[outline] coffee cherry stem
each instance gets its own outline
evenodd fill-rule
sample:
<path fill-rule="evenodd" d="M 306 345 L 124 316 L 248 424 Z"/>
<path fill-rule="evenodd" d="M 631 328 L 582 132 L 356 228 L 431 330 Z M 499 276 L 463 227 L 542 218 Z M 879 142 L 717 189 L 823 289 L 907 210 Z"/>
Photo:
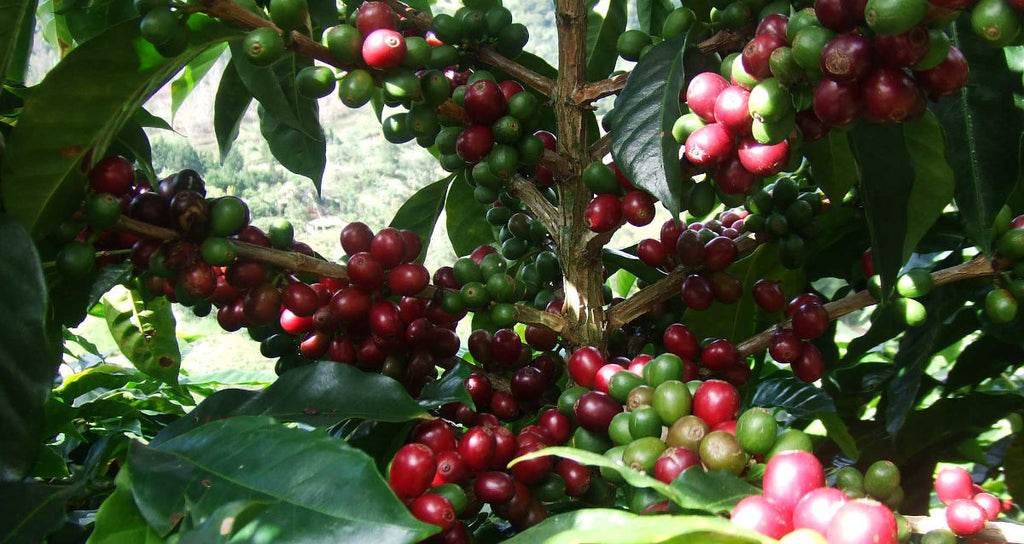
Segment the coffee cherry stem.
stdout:
<path fill-rule="evenodd" d="M 963 280 L 996 276 L 998 272 L 982 253 L 966 263 L 936 271 L 931 274 L 935 287 Z M 836 301 L 830 302 L 823 305 L 831 321 L 858 310 L 879 303 L 868 290 L 862 290 Z M 785 320 L 770 327 L 737 345 L 737 350 L 741 358 L 763 351 L 769 347 L 772 337 L 778 330 L 791 327 L 791 320 Z"/>

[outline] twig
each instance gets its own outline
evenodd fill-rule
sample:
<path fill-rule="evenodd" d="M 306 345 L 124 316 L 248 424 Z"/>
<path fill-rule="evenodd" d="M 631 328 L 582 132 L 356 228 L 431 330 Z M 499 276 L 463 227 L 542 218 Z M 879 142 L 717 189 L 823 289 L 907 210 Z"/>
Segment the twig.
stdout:
<path fill-rule="evenodd" d="M 611 138 L 611 133 L 609 132 L 600 137 L 590 148 L 590 156 L 592 160 L 598 161 L 603 159 L 610 152 Z"/>
<path fill-rule="evenodd" d="M 555 234 L 560 228 L 560 220 L 557 209 L 543 196 L 534 184 L 518 175 L 515 175 L 508 186 L 509 193 L 516 198 L 522 200 L 541 222 L 550 233 Z"/>
<path fill-rule="evenodd" d="M 683 266 L 678 266 L 666 276 L 657 282 L 636 292 L 621 303 L 611 308 L 608 312 L 608 330 L 614 330 L 647 313 L 652 305 L 680 295 L 680 289 L 686 277 L 696 270 Z M 740 255 L 746 254 L 756 248 L 760 242 L 755 235 L 745 234 L 736 238 L 735 242 Z"/>
<path fill-rule="evenodd" d="M 935 287 L 963 280 L 984 277 L 994 276 L 998 273 L 983 255 L 979 255 L 970 261 L 948 268 L 936 271 L 931 274 Z M 834 320 L 860 309 L 877 303 L 876 299 L 865 289 L 839 300 L 827 303 L 824 307 L 830 319 Z M 791 320 L 786 320 L 772 326 L 739 344 L 737 350 L 742 358 L 767 349 L 775 332 L 783 328 L 791 327 Z"/>

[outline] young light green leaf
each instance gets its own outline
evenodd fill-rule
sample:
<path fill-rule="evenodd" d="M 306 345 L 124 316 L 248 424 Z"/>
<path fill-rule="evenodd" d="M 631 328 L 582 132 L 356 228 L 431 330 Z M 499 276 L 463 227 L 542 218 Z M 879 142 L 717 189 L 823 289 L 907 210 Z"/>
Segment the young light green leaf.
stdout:
<path fill-rule="evenodd" d="M 139 293 L 119 285 L 103 296 L 102 301 L 105 316 L 111 335 L 121 351 L 135 367 L 152 377 L 169 384 L 177 384 L 178 374 L 181 358 L 175 334 L 175 319 L 168 301 L 164 297 L 153 299 L 147 303 Z"/>
<path fill-rule="evenodd" d="M 222 55 L 228 44 L 222 43 L 209 48 L 201 53 L 184 67 L 179 76 L 171 82 L 172 115 L 173 119 L 181 105 Z"/>

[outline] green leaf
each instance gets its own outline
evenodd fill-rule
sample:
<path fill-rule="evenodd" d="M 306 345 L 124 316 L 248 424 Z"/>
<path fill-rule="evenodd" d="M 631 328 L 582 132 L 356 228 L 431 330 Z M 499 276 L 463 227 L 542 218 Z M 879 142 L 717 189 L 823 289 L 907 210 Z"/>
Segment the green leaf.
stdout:
<path fill-rule="evenodd" d="M 9 500 L 0 501 L 0 544 L 10 544 L 36 542 L 44 542 L 47 535 L 61 527 L 66 519 L 67 502 L 82 490 L 84 483 L 69 485 L 49 485 L 34 481 L 0 483 L 0 494 Z"/>
<path fill-rule="evenodd" d="M 841 451 L 849 458 L 854 461 L 858 460 L 860 456 L 860 451 L 854 438 L 851 434 L 846 424 L 838 414 L 834 413 L 823 412 L 818 414 L 818 418 L 826 430 L 827 436 L 840 447 Z"/>
<path fill-rule="evenodd" d="M 1 53 L 0 65 L 0 87 L 5 83 L 22 85 L 26 84 L 29 62 L 33 48 L 36 17 L 37 0 L 31 0 L 22 14 L 20 22 L 20 28 L 17 32 L 17 36 L 13 44 L 10 44 L 11 50 L 8 55 Z M 0 40 L 0 50 L 6 49 L 8 43 L 4 40 Z M 22 4 L 21 0 L 11 2 L 14 7 Z"/>
<path fill-rule="evenodd" d="M 1018 432 L 1007 450 L 1004 460 L 1004 470 L 1006 486 L 1014 501 L 1019 505 L 1024 499 L 1024 432 Z"/>
<path fill-rule="evenodd" d="M 154 115 L 141 106 L 137 110 L 133 118 L 136 123 L 143 127 L 150 128 L 155 128 L 163 130 L 174 131 L 174 130 L 166 120 Z"/>
<path fill-rule="evenodd" d="M 641 488 L 650 488 L 671 499 L 679 501 L 680 497 L 666 484 L 629 467 L 624 464 L 614 462 L 606 456 L 596 453 L 569 447 L 549 447 L 516 458 L 509 463 L 509 467 L 513 466 L 519 462 L 540 457 L 551 455 L 573 460 L 583 465 L 607 468 L 615 471 L 621 475 L 630 486 Z"/>
<path fill-rule="evenodd" d="M 637 0 L 637 15 L 641 30 L 648 34 L 660 34 L 666 17 L 672 10 L 676 7 L 671 0 Z"/>
<path fill-rule="evenodd" d="M 752 531 L 740 528 L 723 518 L 699 516 L 638 515 L 621 510 L 589 508 L 554 516 L 506 541 L 507 544 L 533 544 L 537 543 L 554 544 L 589 543 L 643 544 L 660 542 L 722 544 L 769 544 L 776 541 Z"/>
<path fill-rule="evenodd" d="M 638 278 L 652 284 L 665 277 L 665 274 L 645 264 L 634 254 L 636 249 L 635 246 L 624 250 L 618 250 L 610 248 L 604 248 L 602 251 L 602 261 L 608 273 L 613 273 L 618 270 L 624 270 Z"/>
<path fill-rule="evenodd" d="M 678 158 L 680 147 L 671 134 L 671 128 L 679 114 L 679 94 L 685 78 L 683 60 L 688 33 L 684 33 L 652 48 L 633 69 L 622 91 L 614 103 L 615 128 L 612 132 L 611 151 L 616 164 L 628 179 L 660 200 L 673 216 L 678 215 L 682 202 L 681 170 Z"/>
<path fill-rule="evenodd" d="M 207 517 L 199 522 L 195 528 L 180 533 L 177 544 L 200 544 L 227 543 L 240 533 L 244 534 L 236 542 L 259 532 L 258 524 L 250 523 L 266 510 L 271 503 L 264 501 L 240 500 L 226 503 L 215 510 Z"/>
<path fill-rule="evenodd" d="M 896 450 L 892 460 L 897 464 L 902 464 L 918 452 L 927 451 L 931 453 L 954 445 L 967 438 L 976 437 L 982 432 L 990 429 L 995 422 L 1006 417 L 1008 413 L 1024 409 L 1024 397 L 1019 394 L 987 393 L 975 393 L 962 397 L 940 399 L 927 408 L 910 413 L 895 443 Z"/>
<path fill-rule="evenodd" d="M 152 181 L 156 181 L 156 175 L 152 163 L 152 151 L 148 137 L 143 129 L 133 118 L 126 123 L 109 148 L 109 154 L 119 154 L 137 162 L 147 178 Z"/>
<path fill-rule="evenodd" d="M 117 487 L 111 495 L 104 500 L 96 514 L 95 527 L 86 544 L 157 544 L 165 541 L 149 526 L 136 505 L 131 492 L 131 481 L 127 470 L 121 470 L 116 477 Z"/>
<path fill-rule="evenodd" d="M 338 4 L 333 0 L 311 0 L 307 2 L 313 31 L 312 38 L 317 41 L 320 41 L 324 30 L 339 23 Z"/>
<path fill-rule="evenodd" d="M 179 76 L 171 82 L 172 118 L 173 118 L 183 102 L 191 93 L 202 79 L 214 65 L 228 46 L 225 44 L 219 44 L 202 52 L 186 65 Z"/>
<path fill-rule="evenodd" d="M 423 187 L 405 201 L 396 213 L 388 226 L 399 229 L 407 229 L 415 232 L 422 242 L 422 251 L 415 261 L 422 263 L 425 259 L 436 223 L 444 206 L 448 188 L 455 175 L 453 174 Z"/>
<path fill-rule="evenodd" d="M 991 335 L 984 335 L 964 348 L 957 357 L 953 367 L 948 374 L 945 385 L 947 392 L 961 387 L 977 385 L 987 378 L 995 377 L 1024 363 L 1024 350 L 1021 346 L 1004 342 Z"/>
<path fill-rule="evenodd" d="M 608 7 L 600 27 L 595 44 L 588 54 L 587 73 L 589 81 L 596 81 L 606 77 L 614 70 L 618 57 L 616 42 L 617 38 L 625 31 L 627 19 L 627 0 L 609 0 Z"/>
<path fill-rule="evenodd" d="M 344 541 L 415 542 L 437 532 L 438 528 L 416 521 L 377 472 L 370 457 L 338 440 L 316 433 L 285 427 L 268 417 L 239 417 L 213 422 L 154 447 L 132 443 L 126 465 L 133 479 L 132 493 L 141 513 L 158 534 L 168 535 L 184 515 L 195 521 L 205 519 L 223 505 L 236 501 L 262 501 L 270 504 L 252 523 L 260 529 L 274 531 L 274 542 L 340 542 Z"/>
<path fill-rule="evenodd" d="M 675 501 L 684 509 L 701 511 L 718 514 L 730 513 L 736 504 L 746 496 L 763 494 L 761 490 L 729 472 L 719 470 L 713 471 L 705 471 L 699 465 L 685 470 L 672 482 L 671 488 L 679 499 Z"/>
<path fill-rule="evenodd" d="M 1015 107 L 1014 94 L 1019 88 L 1018 75 L 1007 71 L 1007 59 L 1002 49 L 988 46 L 970 29 L 970 20 L 964 19 L 952 25 L 951 40 L 970 60 L 969 82 L 956 94 L 930 105 L 945 129 L 947 156 L 956 177 L 955 201 L 972 241 L 988 254 L 992 248 L 991 228 L 995 216 L 1006 202 L 1018 181 L 1021 134 L 1024 128 L 1020 110 Z M 1014 48 L 1007 48 L 1006 55 L 1010 55 Z"/>
<path fill-rule="evenodd" d="M 836 413 L 835 401 L 824 390 L 802 381 L 792 376 L 765 379 L 758 383 L 750 402 L 751 406 L 782 408 L 796 419 L 816 419 L 820 413 Z"/>
<path fill-rule="evenodd" d="M 206 48 L 239 35 L 239 31 L 200 14 L 192 14 L 189 18 L 190 47 L 184 54 L 171 58 L 164 58 L 147 42 L 140 37 L 138 20 L 127 21 L 107 29 L 103 34 L 72 50 L 46 77 L 27 99 L 17 125 L 11 133 L 4 156 L 2 192 L 7 211 L 26 225 L 33 237 L 37 237 L 69 215 L 79 203 L 87 172 L 92 162 L 98 160 L 124 124 L 149 97 L 185 65 Z M 68 89 L 74 89 L 74 98 L 69 100 Z"/>
<path fill-rule="evenodd" d="M 181 358 L 175 334 L 175 319 L 169 302 L 162 297 L 146 302 L 139 292 L 122 287 L 116 287 L 109 292 L 101 299 L 108 327 L 115 342 L 121 351 L 135 367 L 152 377 L 169 384 L 177 384 L 178 374 Z"/>
<path fill-rule="evenodd" d="M 326 139 L 317 121 L 317 127 L 320 131 L 318 135 L 312 136 L 283 123 L 267 111 L 262 106 L 257 109 L 260 120 L 260 131 L 267 142 L 274 157 L 286 168 L 292 172 L 309 178 L 314 184 L 319 195 L 321 189 L 323 174 L 326 164 Z M 316 116 L 316 106 L 314 101 L 312 116 Z"/>
<path fill-rule="evenodd" d="M 903 245 L 904 249 L 904 261 L 911 253 L 953 198 L 955 183 L 953 171 L 946 160 L 945 141 L 942 128 L 934 115 L 929 112 L 922 119 L 902 124 L 905 143 L 915 176 L 907 211 L 907 229 Z"/>
<path fill-rule="evenodd" d="M 475 368 L 463 360 L 445 372 L 441 378 L 427 383 L 423 388 L 418 400 L 419 405 L 426 410 L 430 410 L 452 402 L 461 402 L 475 410 L 475 405 L 465 386 L 465 382 Z"/>
<path fill-rule="evenodd" d="M 816 141 L 804 144 L 801 148 L 804 155 L 810 163 L 812 179 L 833 202 L 841 202 L 845 196 L 854 185 L 859 176 L 857 163 L 852 154 L 846 133 L 838 131 L 830 131 L 826 136 Z"/>
<path fill-rule="evenodd" d="M 5 80 L 5 76 L 18 48 L 19 38 L 25 26 L 24 22 L 27 16 L 34 22 L 34 8 L 35 2 L 31 0 L 8 0 L 0 4 L 0 88 Z M 29 35 L 33 30 L 29 24 Z"/>
<path fill-rule="evenodd" d="M 915 173 L 907 151 L 900 125 L 892 124 L 881 125 L 864 123 L 850 133 L 851 142 L 860 170 L 860 193 L 866 216 L 870 235 L 875 270 L 882 278 L 883 292 L 887 293 L 892 289 L 898 272 L 904 261 L 906 251 L 905 242 L 909 227 L 908 209 L 915 180 Z"/>
<path fill-rule="evenodd" d="M 133 268 L 131 261 L 124 261 L 126 262 L 108 265 L 100 268 L 89 290 L 88 306 L 90 307 L 98 303 L 104 294 L 111 290 L 114 286 L 124 284 L 131 276 Z"/>
<path fill-rule="evenodd" d="M 283 124 L 297 130 L 308 131 L 308 135 L 317 136 L 317 127 L 309 125 L 303 113 L 303 106 L 307 109 L 310 101 L 315 107 L 315 101 L 300 98 L 295 89 L 295 76 L 300 68 L 298 62 L 308 63 L 310 61 L 297 59 L 296 55 L 289 53 L 269 67 L 258 67 L 246 61 L 240 42 L 230 43 L 230 48 L 234 67 L 244 86 L 269 114 Z"/>
<path fill-rule="evenodd" d="M 44 422 L 44 406 L 60 361 L 56 353 L 51 352 L 44 321 L 47 309 L 46 295 L 40 262 L 34 245 L 23 227 L 16 221 L 6 216 L 0 216 L 0 285 L 4 286 L 4 295 L 0 300 L 0 310 L 4 317 L 4 324 L 0 329 L 0 421 L 4 421 L 3 438 L 0 442 L 0 480 L 17 480 L 23 478 L 35 463 Z"/>
<path fill-rule="evenodd" d="M 457 256 L 466 256 L 479 246 L 489 244 L 494 241 L 494 234 L 489 223 L 485 219 L 486 206 L 477 202 L 473 196 L 473 187 L 466 178 L 465 173 L 460 173 L 452 182 L 445 202 L 446 224 L 449 237 L 453 250 Z"/>
<path fill-rule="evenodd" d="M 379 374 L 363 372 L 353 366 L 329 362 L 321 362 L 288 371 L 269 387 L 260 391 L 247 391 L 236 389 L 226 389 L 213 394 L 185 417 L 167 426 L 152 443 L 158 444 L 215 419 L 234 416 L 270 416 L 283 421 L 294 421 L 314 426 L 328 427 L 350 418 L 370 419 L 378 421 L 399 422 L 425 417 L 427 413 L 408 394 L 399 382 Z"/>
<path fill-rule="evenodd" d="M 252 95 L 248 90 L 235 69 L 235 62 L 233 58 L 224 69 L 217 89 L 214 106 L 214 128 L 217 139 L 221 165 L 223 163 L 238 135 L 241 122 L 253 99 Z"/>

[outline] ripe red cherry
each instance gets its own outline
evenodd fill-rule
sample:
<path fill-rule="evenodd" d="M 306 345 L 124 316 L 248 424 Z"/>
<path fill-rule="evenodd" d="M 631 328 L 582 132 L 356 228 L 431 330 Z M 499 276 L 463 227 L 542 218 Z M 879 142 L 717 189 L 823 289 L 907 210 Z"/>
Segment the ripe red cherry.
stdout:
<path fill-rule="evenodd" d="M 808 303 L 800 306 L 793 312 L 792 327 L 797 336 L 804 339 L 813 339 L 822 335 L 827 330 L 830 320 L 827 312 L 821 304 Z"/>
<path fill-rule="evenodd" d="M 780 509 L 772 500 L 760 495 L 753 495 L 744 498 L 735 506 L 730 518 L 732 524 L 755 531 L 771 538 L 778 539 L 792 531 L 792 524 L 789 516 Z"/>
<path fill-rule="evenodd" d="M 713 288 L 710 281 L 704 276 L 699 274 L 690 274 L 684 281 L 681 287 L 681 291 L 682 297 L 688 308 L 698 311 L 703 311 L 710 307 L 714 299 L 714 295 Z"/>
<path fill-rule="evenodd" d="M 343 322 L 348 323 L 362 320 L 369 314 L 369 310 L 372 303 L 370 296 L 363 291 L 356 287 L 348 287 L 339 291 L 332 297 L 330 305 L 331 311 L 337 319 Z"/>
<path fill-rule="evenodd" d="M 929 42 L 927 27 L 920 25 L 902 34 L 890 35 L 875 35 L 872 40 L 877 60 L 881 65 L 891 68 L 905 68 L 915 64 L 928 52 Z"/>
<path fill-rule="evenodd" d="M 516 81 L 512 80 L 501 81 L 499 86 L 506 101 L 516 94 L 525 91 L 524 87 Z"/>
<path fill-rule="evenodd" d="M 486 255 L 497 253 L 497 249 L 491 246 L 487 245 L 479 246 L 470 253 L 470 258 L 479 266 Z"/>
<path fill-rule="evenodd" d="M 553 457 L 548 455 L 539 457 L 516 463 L 510 470 L 517 481 L 527 485 L 532 485 L 537 483 L 553 470 L 554 466 L 554 461 Z M 545 448 L 547 444 L 537 443 L 520 446 L 515 453 L 515 457 L 519 457 Z"/>
<path fill-rule="evenodd" d="M 817 347 L 810 343 L 805 343 L 800 355 L 791 365 L 791 369 L 797 378 L 807 383 L 812 383 L 820 379 L 824 372 L 824 361 L 820 351 Z"/>
<path fill-rule="evenodd" d="M 494 142 L 492 132 L 488 126 L 480 125 L 469 125 L 458 137 L 456 141 L 456 152 L 458 156 L 468 163 L 476 163 L 483 159 L 491 150 Z"/>
<path fill-rule="evenodd" d="M 970 499 L 974 497 L 973 483 L 969 472 L 960 467 L 950 467 L 939 471 L 935 478 L 935 485 L 936 495 L 942 503 L 948 506 L 954 501 L 960 499 Z"/>
<path fill-rule="evenodd" d="M 488 467 L 494 454 L 495 444 L 494 433 L 489 429 L 481 426 L 477 426 L 469 429 L 459 442 L 457 447 L 457 451 L 469 470 L 473 472 L 484 470 Z"/>
<path fill-rule="evenodd" d="M 525 340 L 534 349 L 540 351 L 545 351 L 554 349 L 557 344 L 558 336 L 555 332 L 542 326 L 528 325 L 525 330 Z"/>
<path fill-rule="evenodd" d="M 699 464 L 700 460 L 696 453 L 684 447 L 670 447 L 663 452 L 656 461 L 653 472 L 653 476 L 657 479 L 665 483 L 670 483 L 680 474 L 689 467 Z"/>
<path fill-rule="evenodd" d="M 690 110 L 708 122 L 715 122 L 715 104 L 720 92 L 730 86 L 729 82 L 716 72 L 703 72 L 696 75 L 691 81 L 686 90 L 685 99 Z"/>
<path fill-rule="evenodd" d="M 829 127 L 820 120 L 814 112 L 812 108 L 808 108 L 797 113 L 797 125 L 805 142 L 812 142 L 822 138 L 829 132 Z"/>
<path fill-rule="evenodd" d="M 725 381 L 717 380 L 707 380 L 699 386 L 693 397 L 693 414 L 701 419 L 711 427 L 715 426 L 724 421 L 736 419 L 740 404 L 740 397 L 735 387 Z"/>
<path fill-rule="evenodd" d="M 828 126 L 843 126 L 852 123 L 860 114 L 862 107 L 858 89 L 853 85 L 845 85 L 829 79 L 823 79 L 817 86 L 814 91 L 812 108 L 815 114 L 820 121 Z"/>
<path fill-rule="evenodd" d="M 784 140 L 778 143 L 770 145 L 757 142 L 753 137 L 748 136 L 742 140 L 737 153 L 740 161 L 744 168 L 756 175 L 765 177 L 777 174 L 785 168 L 789 161 L 789 155 L 790 149 L 788 140 Z"/>
<path fill-rule="evenodd" d="M 872 500 L 860 499 L 849 501 L 838 510 L 830 523 L 827 534 L 828 544 L 897 544 L 898 527 L 894 516 L 891 510 L 883 504 Z"/>
<path fill-rule="evenodd" d="M 760 21 L 754 35 L 759 35 L 768 33 L 777 36 L 783 40 L 787 40 L 788 17 L 780 14 L 770 14 Z"/>
<path fill-rule="evenodd" d="M 696 166 L 703 167 L 713 166 L 722 163 L 729 158 L 735 148 L 733 137 L 723 125 L 716 123 L 711 123 L 700 128 L 690 134 L 685 143 L 685 154 L 687 159 Z"/>
<path fill-rule="evenodd" d="M 492 385 L 490 380 L 486 375 L 479 373 L 473 373 L 466 379 L 465 386 L 477 408 L 480 409 L 485 408 L 488 404 L 492 395 L 493 391 Z"/>
<path fill-rule="evenodd" d="M 327 353 L 331 336 L 323 331 L 314 331 L 305 338 L 299 343 L 299 351 L 302 356 L 308 359 L 318 359 Z"/>
<path fill-rule="evenodd" d="M 474 484 L 474 492 L 478 499 L 491 504 L 500 504 L 511 500 L 515 492 L 515 481 L 511 475 L 505 472 L 494 471 L 490 471 L 480 474 L 477 478 Z"/>
<path fill-rule="evenodd" d="M 677 323 L 668 326 L 663 334 L 663 343 L 666 350 L 685 360 L 695 360 L 700 353 L 700 349 L 697 338 L 690 329 L 683 325 Z"/>
<path fill-rule="evenodd" d="M 741 55 L 742 65 L 746 72 L 757 79 L 762 80 L 772 76 L 769 64 L 770 54 L 780 47 L 787 45 L 785 37 L 772 33 L 763 33 L 750 40 L 744 48 Z"/>
<path fill-rule="evenodd" d="M 557 410 L 552 408 L 547 410 L 540 415 L 538 419 L 538 425 L 545 429 L 550 433 L 555 444 L 562 444 L 568 441 L 571 433 L 572 425 L 568 417 Z"/>
<path fill-rule="evenodd" d="M 436 454 L 446 451 L 453 451 L 456 447 L 456 440 L 454 434 L 447 423 L 440 419 L 423 422 L 417 425 L 410 434 L 409 441 L 426 445 Z"/>
<path fill-rule="evenodd" d="M 300 282 L 295 282 L 285 286 L 282 290 L 282 305 L 296 315 L 300 317 L 310 317 L 319 308 L 320 302 L 317 292 L 307 284 Z"/>
<path fill-rule="evenodd" d="M 618 372 L 626 370 L 623 366 L 613 363 L 608 363 L 601 367 L 595 376 L 595 384 L 594 389 L 604 393 L 609 393 L 609 383 L 613 375 Z"/>
<path fill-rule="evenodd" d="M 420 292 L 428 285 L 430 278 L 429 272 L 423 265 L 416 263 L 404 263 L 397 266 L 388 273 L 388 283 L 392 293 L 400 295 L 410 296 Z"/>
<path fill-rule="evenodd" d="M 737 154 L 732 154 L 721 164 L 717 166 L 713 176 L 714 181 L 719 189 L 726 194 L 743 194 L 750 190 L 757 179 L 756 175 L 744 167 Z"/>
<path fill-rule="evenodd" d="M 555 473 L 562 477 L 566 484 L 565 494 L 571 497 L 578 497 L 583 495 L 589 490 L 590 484 L 590 472 L 588 468 L 575 461 L 568 459 L 562 459 L 555 465 Z"/>
<path fill-rule="evenodd" d="M 772 499 L 787 515 L 791 515 L 796 505 L 810 491 L 826 486 L 823 468 L 813 454 L 800 450 L 791 450 L 777 454 L 771 458 L 767 464 L 763 480 L 765 496 Z"/>
<path fill-rule="evenodd" d="M 471 120 L 477 124 L 490 125 L 507 112 L 507 103 L 501 88 L 493 80 L 481 79 L 468 86 L 465 94 L 464 107 Z"/>
<path fill-rule="evenodd" d="M 336 336 L 328 343 L 328 358 L 333 361 L 345 364 L 355 364 L 356 360 L 356 353 L 354 344 L 349 338 L 341 336 Z"/>
<path fill-rule="evenodd" d="M 918 118 L 925 113 L 925 98 L 923 93 L 911 77 L 901 69 L 889 68 L 879 68 L 871 72 L 862 83 L 861 91 L 864 108 L 863 115 L 869 120 L 876 122 L 902 122 Z"/>
<path fill-rule="evenodd" d="M 786 315 L 792 317 L 796 310 L 805 304 L 813 304 L 822 305 L 823 303 L 820 297 L 812 293 L 803 293 L 791 299 L 786 308 Z"/>
<path fill-rule="evenodd" d="M 1001 502 L 998 498 L 991 494 L 986 492 L 979 492 L 973 497 L 973 501 L 975 502 L 985 510 L 987 520 L 992 521 L 996 519 L 1001 511 Z"/>
<path fill-rule="evenodd" d="M 406 46 L 404 37 L 396 31 L 388 29 L 379 29 L 373 31 L 364 39 L 362 47 L 362 55 L 365 62 L 370 66 L 381 70 L 385 70 L 399 66 L 405 58 L 406 52 Z"/>
<path fill-rule="evenodd" d="M 636 190 L 628 192 L 622 199 L 621 204 L 621 212 L 626 221 L 635 226 L 645 226 L 653 221 L 655 214 L 655 206 L 654 199 L 644 191 Z"/>
<path fill-rule="evenodd" d="M 119 196 L 128 192 L 135 180 L 134 169 L 129 161 L 119 156 L 110 156 L 101 160 L 95 165 L 90 173 L 90 184 L 93 190 L 99 193 L 108 193 Z"/>
<path fill-rule="evenodd" d="M 374 31 L 380 29 L 386 29 L 395 30 L 397 25 L 397 19 L 394 10 L 384 2 L 376 1 L 370 1 L 361 5 L 356 15 L 356 26 L 361 36 L 367 36 Z"/>
<path fill-rule="evenodd" d="M 372 239 L 370 246 L 370 252 L 374 258 L 378 260 L 384 268 L 389 269 L 393 268 L 403 261 L 406 251 L 404 237 L 400 231 L 391 227 L 380 230 Z"/>
<path fill-rule="evenodd" d="M 969 65 L 966 58 L 958 48 L 951 46 L 946 59 L 937 66 L 928 70 L 915 73 L 915 77 L 919 85 L 933 98 L 951 95 L 964 86 L 968 80 L 969 72 Z"/>
<path fill-rule="evenodd" d="M 987 518 L 987 513 L 980 505 L 973 500 L 969 499 L 957 499 L 948 506 L 945 513 L 947 524 L 954 533 L 961 537 L 974 535 L 980 532 L 984 528 Z"/>
<path fill-rule="evenodd" d="M 827 533 L 829 524 L 836 513 L 849 499 L 843 492 L 836 488 L 822 487 L 809 492 L 796 503 L 793 513 L 793 529 L 805 528 L 815 530 L 823 535 Z"/>
<path fill-rule="evenodd" d="M 568 369 L 570 376 L 574 382 L 581 386 L 589 388 L 594 388 L 597 373 L 607 362 L 604 357 L 597 348 L 590 346 L 585 346 L 575 351 L 570 357 L 568 361 Z"/>
<path fill-rule="evenodd" d="M 350 281 L 355 285 L 368 291 L 372 291 L 377 289 L 384 283 L 384 268 L 380 262 L 370 253 L 361 252 L 354 255 L 349 259 L 347 267 Z"/>
<path fill-rule="evenodd" d="M 742 87 L 736 85 L 732 85 L 723 90 L 718 96 L 715 103 L 714 113 L 716 121 L 723 126 L 733 135 L 742 136 L 750 133 L 753 119 L 749 113 L 748 104 L 750 96 L 750 92 Z"/>
<path fill-rule="evenodd" d="M 872 67 L 874 53 L 871 45 L 871 41 L 857 33 L 848 33 L 837 36 L 828 42 L 823 49 L 820 61 L 821 70 L 825 77 L 843 83 L 853 83 L 867 76 Z"/>
<path fill-rule="evenodd" d="M 616 195 L 608 194 L 596 195 L 587 206 L 585 210 L 585 218 L 589 229 L 594 232 L 606 232 L 615 228 L 621 219 L 622 215 L 621 203 Z"/>
<path fill-rule="evenodd" d="M 434 477 L 436 469 L 436 458 L 430 448 L 422 444 L 412 443 L 402 447 L 396 453 L 392 461 L 389 474 L 389 484 L 399 497 L 409 498 L 416 497 L 423 494 L 429 487 Z"/>
<path fill-rule="evenodd" d="M 346 254 L 351 255 L 361 252 L 369 252 L 371 241 L 374 235 L 373 231 L 366 225 L 360 222 L 353 222 L 345 226 L 342 230 L 340 236 L 340 242 Z"/>
<path fill-rule="evenodd" d="M 525 366 L 515 371 L 510 383 L 510 388 L 514 397 L 520 401 L 529 401 L 537 399 L 542 395 L 548 384 L 548 381 L 541 371 L 531 366 Z"/>
<path fill-rule="evenodd" d="M 449 500 L 441 495 L 433 493 L 421 495 L 414 500 L 409 507 L 410 511 L 418 520 L 438 526 L 445 530 L 451 528 L 457 521 L 453 506 Z"/>
<path fill-rule="evenodd" d="M 288 333 L 297 335 L 306 333 L 312 330 L 313 326 L 313 321 L 311 317 L 301 317 L 297 316 L 287 309 L 281 312 L 279 322 L 283 330 Z"/>
<path fill-rule="evenodd" d="M 680 263 L 688 267 L 696 267 L 704 263 L 705 254 L 705 245 L 695 230 L 691 229 L 690 228 L 678 235 L 674 244 L 676 255 L 679 259 Z"/>
<path fill-rule="evenodd" d="M 510 329 L 500 329 L 493 334 L 491 345 L 491 353 L 495 362 L 502 365 L 511 366 L 517 362 L 522 351 L 522 342 L 518 334 L 514 331 Z"/>
<path fill-rule="evenodd" d="M 847 32 L 853 29 L 856 25 L 855 13 L 851 2 L 840 0 L 814 0 L 814 6 L 815 14 L 821 25 L 835 32 L 840 33 Z M 860 17 L 863 17 L 862 12 Z"/>
<path fill-rule="evenodd" d="M 715 272 L 724 270 L 730 266 L 736 259 L 738 255 L 738 250 L 733 240 L 723 236 L 717 236 L 708 242 L 704 248 L 704 266 L 706 271 Z"/>
<path fill-rule="evenodd" d="M 574 405 L 574 413 L 575 419 L 580 426 L 593 432 L 605 433 L 613 417 L 622 410 L 622 405 L 608 394 L 595 391 L 590 391 L 582 395 Z"/>
<path fill-rule="evenodd" d="M 400 317 L 400 311 L 398 305 L 393 302 L 384 300 L 376 302 L 371 306 L 369 314 L 369 323 L 371 331 L 376 335 L 381 337 L 388 338 L 396 337 L 400 335 L 404 332 L 404 326 Z"/>
<path fill-rule="evenodd" d="M 497 418 L 487 418 L 492 414 L 480 414 L 477 419 L 480 425 L 490 428 L 495 438 L 495 448 L 490 467 L 492 469 L 505 469 L 510 461 L 514 458 L 517 445 L 517 440 L 515 434 L 509 429 L 501 425 Z"/>
<path fill-rule="evenodd" d="M 739 361 L 739 355 L 733 343 L 725 339 L 719 339 L 709 343 L 703 350 L 701 354 L 701 363 L 707 368 L 711 370 L 722 371 L 736 365 Z"/>
<path fill-rule="evenodd" d="M 644 239 L 637 245 L 637 254 L 641 261 L 650 266 L 655 267 L 659 267 L 665 264 L 667 257 L 666 251 L 660 241 L 652 239 Z"/>
<path fill-rule="evenodd" d="M 753 288 L 753 296 L 756 303 L 765 311 L 771 313 L 781 312 L 786 303 L 780 282 L 770 280 L 762 278 L 756 282 Z"/>
<path fill-rule="evenodd" d="M 802 352 L 804 347 L 803 342 L 791 329 L 782 329 L 773 335 L 769 348 L 769 354 L 777 361 L 783 363 L 791 363 L 797 360 Z"/>

